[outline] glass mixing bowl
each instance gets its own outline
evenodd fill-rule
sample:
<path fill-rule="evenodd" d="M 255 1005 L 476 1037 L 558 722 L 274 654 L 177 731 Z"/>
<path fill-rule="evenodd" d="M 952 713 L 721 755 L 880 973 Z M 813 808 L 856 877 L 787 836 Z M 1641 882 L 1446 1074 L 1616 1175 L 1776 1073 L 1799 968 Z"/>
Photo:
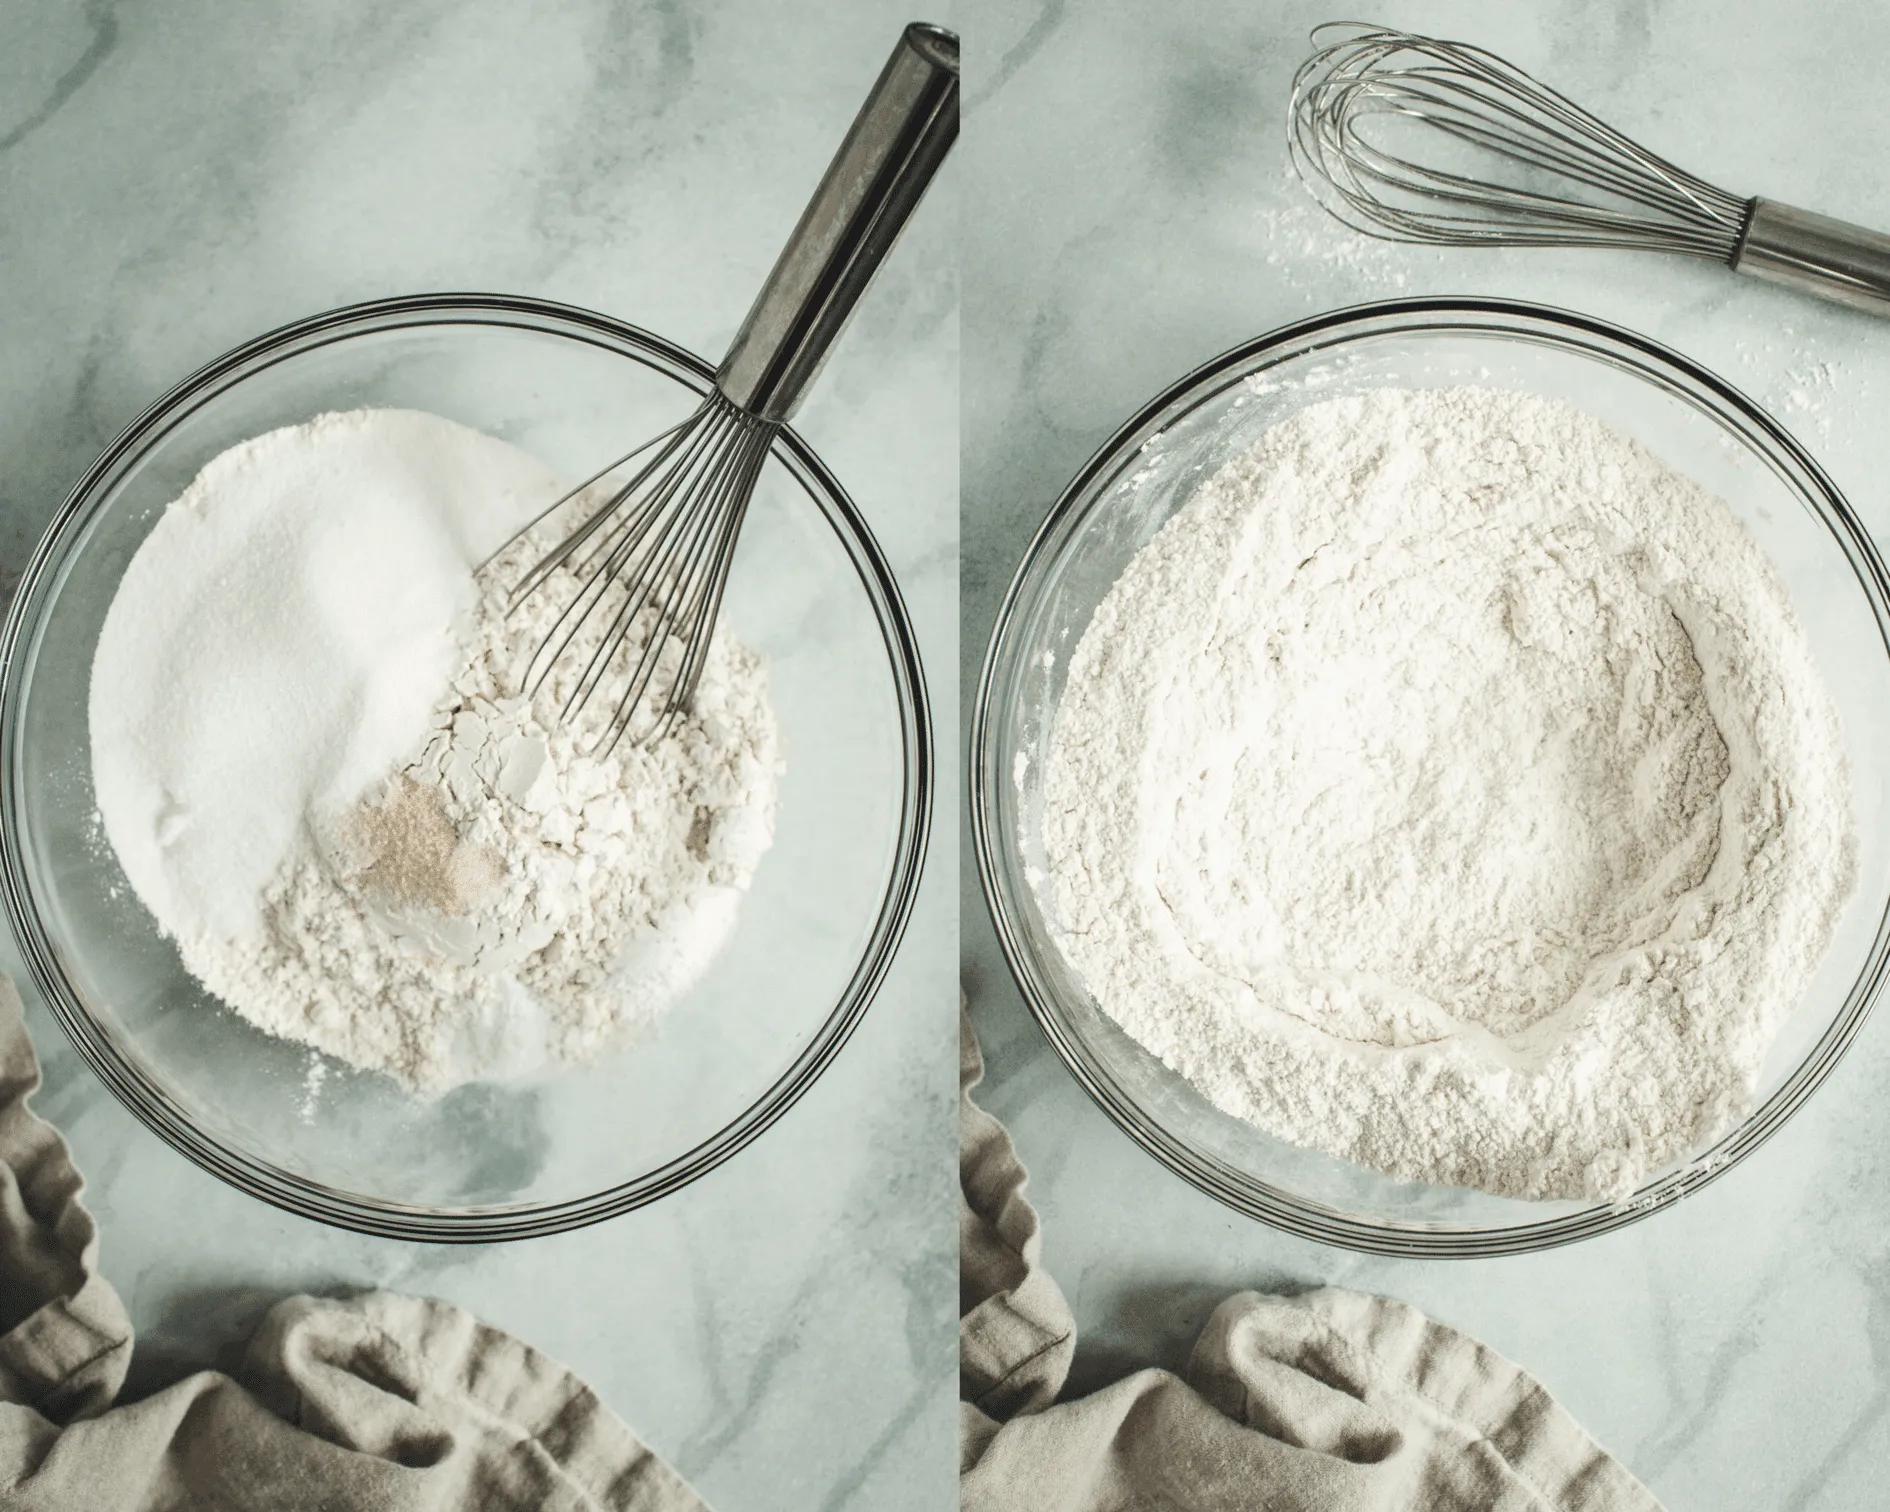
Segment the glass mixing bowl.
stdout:
<path fill-rule="evenodd" d="M 783 430 L 744 526 L 723 612 L 730 627 L 766 655 L 785 756 L 776 833 L 724 951 L 646 1044 L 531 1084 L 469 1084 L 431 1103 L 412 1099 L 387 1078 L 354 1071 L 251 1027 L 195 983 L 132 892 L 95 818 L 86 695 L 96 635 L 127 563 L 160 514 L 208 460 L 237 441 L 329 411 L 384 405 L 432 411 L 516 443 L 576 478 L 683 417 L 712 382 L 712 369 L 691 354 L 619 321 L 535 300 L 431 295 L 341 309 L 264 336 L 199 371 L 143 415 L 96 461 L 52 522 L 21 582 L 0 647 L 0 884 L 29 972 L 87 1061 L 137 1116 L 183 1153 L 242 1189 L 309 1217 L 388 1236 L 485 1242 L 573 1228 L 647 1203 L 693 1180 L 756 1137 L 814 1082 L 860 1019 L 890 960 L 913 903 L 929 824 L 932 760 L 926 698 L 915 640 L 891 573 L 856 507 L 802 439 Z"/>
<path fill-rule="evenodd" d="M 971 728 L 971 816 L 980 877 L 1007 961 L 1045 1034 L 1091 1096 L 1123 1129 L 1168 1167 L 1233 1208 L 1312 1239 L 1395 1256 L 1488 1255 L 1544 1248 L 1612 1230 L 1680 1200 L 1753 1151 L 1801 1105 L 1841 1057 L 1880 991 L 1890 940 L 1890 716 L 1890 586 L 1877 551 L 1834 485 L 1780 424 L 1699 365 L 1623 329 L 1553 309 L 1471 299 L 1416 299 L 1356 307 L 1296 324 L 1227 352 L 1175 385 L 1127 422 L 1076 475 L 1037 533 L 1004 600 L 985 661 Z M 1791 594 L 1840 713 L 1853 770 L 1861 879 L 1821 967 L 1772 1052 L 1745 1120 L 1715 1144 L 1658 1173 L 1625 1203 L 1527 1202 L 1394 1180 L 1359 1166 L 1279 1141 L 1223 1113 L 1104 1016 L 1063 954 L 1027 875 L 1044 870 L 1038 778 L 1071 651 L 1128 560 L 1221 464 L 1304 404 L 1379 386 L 1425 387 L 1468 382 L 1559 397 L 1599 417 L 1720 494 L 1764 549 Z"/>

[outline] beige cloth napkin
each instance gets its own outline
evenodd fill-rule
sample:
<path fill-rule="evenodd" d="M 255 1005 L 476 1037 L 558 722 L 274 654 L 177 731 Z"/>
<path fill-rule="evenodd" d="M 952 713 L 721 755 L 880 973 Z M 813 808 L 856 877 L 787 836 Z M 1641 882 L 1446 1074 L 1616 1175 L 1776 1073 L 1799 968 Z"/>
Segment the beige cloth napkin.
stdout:
<path fill-rule="evenodd" d="M 1146 1369 L 1083 1399 L 1057 1404 L 1074 1348 L 1074 1322 L 1062 1294 L 1041 1266 L 1037 1217 L 1022 1195 L 1026 1174 L 1003 1127 L 969 1097 L 983 1070 L 968 1020 L 961 1025 L 961 1507 L 964 1512 L 1397 1512 L 1660 1512 L 1659 1503 L 1524 1372 L 1492 1351 L 1392 1300 L 1328 1288 L 1292 1299 L 1244 1292 L 1225 1300 L 1209 1319 L 1182 1376 Z"/>
<path fill-rule="evenodd" d="M 79 1198 L 82 1183 L 61 1137 L 26 1107 L 40 1077 L 13 986 L 0 976 L 0 1505 L 12 1512 L 196 1512 L 699 1512 L 707 1505 L 567 1370 L 511 1337 L 444 1303 L 380 1292 L 341 1302 L 296 1296 L 269 1311 L 234 1378 L 204 1371 L 133 1405 L 114 1406 L 133 1349 L 130 1322 L 113 1288 L 97 1273 L 98 1232 Z"/>

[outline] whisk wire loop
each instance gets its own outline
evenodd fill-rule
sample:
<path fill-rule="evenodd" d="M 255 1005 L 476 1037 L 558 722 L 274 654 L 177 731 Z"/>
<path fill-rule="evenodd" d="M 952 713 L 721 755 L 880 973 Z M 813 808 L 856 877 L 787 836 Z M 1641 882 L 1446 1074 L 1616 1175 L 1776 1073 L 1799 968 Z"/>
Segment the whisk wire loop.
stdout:
<path fill-rule="evenodd" d="M 1356 229 L 1390 239 L 1433 244 L 1596 246 L 1671 251 L 1729 261 L 1735 253 L 1750 205 L 1665 160 L 1510 63 L 1480 48 L 1357 23 L 1334 23 L 1314 30 L 1315 52 L 1295 76 L 1288 112 L 1288 150 L 1296 170 L 1326 208 Z M 1483 177 L 1451 163 L 1421 160 L 1385 138 L 1402 121 L 1471 150 L 1481 165 L 1510 165 L 1502 176 Z"/>
<path fill-rule="evenodd" d="M 515 613 L 601 530 L 610 529 L 605 541 L 626 530 L 640 533 L 658 518 L 663 501 L 675 495 L 676 487 L 708 440 L 704 422 L 713 408 L 712 401 L 701 405 L 688 419 L 664 435 L 668 438 L 654 457 L 578 522 L 557 546 L 547 552 L 511 591 L 507 612 Z M 533 697 L 608 589 L 609 582 L 596 571 L 594 556 L 572 566 L 580 584 L 539 645 L 523 674 L 523 692 Z M 573 503 L 583 500 L 582 491 L 573 491 L 560 502 Z M 644 485 L 654 479 L 653 485 L 644 493 Z"/>
<path fill-rule="evenodd" d="M 518 541 L 527 537 L 560 509 L 638 456 L 668 441 L 692 423 L 693 415 L 654 436 L 593 474 L 559 496 L 529 520 L 504 544 L 475 569 L 475 576 L 487 573 L 507 550 Z M 532 590 L 555 570 L 581 542 L 571 537 L 542 557 L 508 594 L 508 613 L 514 612 Z M 649 467 L 660 464 L 661 455 Z M 634 488 L 635 479 L 625 489 Z"/>
<path fill-rule="evenodd" d="M 727 414 L 715 413 L 695 432 L 679 466 L 666 474 L 646 498 L 619 516 L 600 544 L 576 567 L 585 584 L 578 601 L 599 609 L 619 584 L 627 584 L 625 592 L 598 645 L 579 676 L 560 716 L 567 719 L 583 707 L 625 636 L 660 593 L 670 588 L 676 577 L 675 556 L 696 522 L 694 515 L 669 509 L 675 499 L 701 490 L 705 509 L 717 507 L 717 483 L 724 461 L 723 444 L 733 423 Z M 655 668 L 669 626 L 659 620 L 642 644 L 639 667 Z"/>
<path fill-rule="evenodd" d="M 711 460 L 692 484 L 697 502 L 687 510 L 670 510 L 647 551 L 626 540 L 603 569 L 612 585 L 625 584 L 625 596 L 566 708 L 567 715 L 582 707 L 608 671 L 610 655 L 646 611 L 656 608 L 655 631 L 645 637 L 607 730 L 609 747 L 622 738 L 657 677 L 672 638 L 681 642 L 680 661 L 669 680 L 650 733 L 657 735 L 688 707 L 707 657 L 710 627 L 699 610 L 713 585 L 716 599 L 731 562 L 733 541 L 777 427 L 736 409 L 718 433 Z"/>
<path fill-rule="evenodd" d="M 628 732 L 641 705 L 654 701 L 642 738 L 658 738 L 687 710 L 707 660 L 710 632 L 725 587 L 736 534 L 779 425 L 754 416 L 714 389 L 691 415 L 555 501 L 532 521 L 535 528 L 568 506 L 585 507 L 585 514 L 509 589 L 507 611 L 513 613 L 564 574 L 572 582 L 565 603 L 534 649 L 520 679 L 524 695 L 534 697 L 569 653 L 586 656 L 564 697 L 559 719 L 568 722 L 587 706 L 600 686 L 624 673 L 625 647 L 633 638 L 623 689 L 609 718 L 592 736 L 593 748 L 607 755 Z M 639 456 L 645 458 L 627 479 L 599 498 L 598 484 Z"/>
<path fill-rule="evenodd" d="M 762 423 L 746 439 L 743 452 L 727 486 L 728 498 L 720 513 L 722 524 L 712 543 L 705 532 L 704 540 L 708 547 L 704 570 L 698 575 L 692 568 L 691 581 L 698 585 L 685 612 L 678 615 L 685 655 L 675 683 L 678 688 L 695 689 L 707 662 L 712 630 L 724 595 L 733 559 L 734 545 L 759 473 L 772 446 L 774 425 Z M 688 701 L 671 698 L 666 705 L 658 731 L 663 734 L 688 711 Z M 616 716 L 623 728 L 627 728 L 637 695 L 627 692 Z"/>
<path fill-rule="evenodd" d="M 482 575 L 547 534 L 561 510 L 578 518 L 508 589 L 507 615 L 532 605 L 531 621 L 550 620 L 521 674 L 521 690 L 534 700 L 549 685 L 563 706 L 555 722 L 569 725 L 608 682 L 622 688 L 607 718 L 585 722 L 591 747 L 609 752 L 637 725 L 636 741 L 663 737 L 690 708 L 710 654 L 741 524 L 774 443 L 956 138 L 958 121 L 958 38 L 943 28 L 915 22 L 906 27 L 731 344 L 711 388 L 693 413 L 552 503 L 478 569 Z M 606 482 L 635 463 L 625 482 Z"/>

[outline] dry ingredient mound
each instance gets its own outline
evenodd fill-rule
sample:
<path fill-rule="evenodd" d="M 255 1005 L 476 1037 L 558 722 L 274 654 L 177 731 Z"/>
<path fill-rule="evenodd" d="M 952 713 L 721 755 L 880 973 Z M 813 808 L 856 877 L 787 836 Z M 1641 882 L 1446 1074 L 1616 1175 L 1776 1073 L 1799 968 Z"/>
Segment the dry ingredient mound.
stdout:
<path fill-rule="evenodd" d="M 332 415 L 256 438 L 217 457 L 160 520 L 130 564 L 99 638 L 90 692 L 94 779 L 103 826 L 133 886 L 196 978 L 254 1024 L 430 1094 L 472 1079 L 508 1079 L 588 1058 L 646 1032 L 724 943 L 773 830 L 779 745 L 762 660 L 723 630 L 715 634 L 692 713 L 661 739 L 600 752 L 593 738 L 609 710 L 603 697 L 574 723 L 556 717 L 596 638 L 584 637 L 532 702 L 517 696 L 518 674 L 561 607 L 555 584 L 507 619 L 501 589 L 540 547 L 521 542 L 477 585 L 471 571 L 562 488 L 529 453 L 432 415 L 380 409 Z"/>
<path fill-rule="evenodd" d="M 1096 611 L 1071 660 L 1046 755 L 1042 792 L 1047 901 L 1069 956 L 1106 1013 L 1221 1108 L 1281 1138 L 1409 1179 L 1527 1198 L 1624 1198 L 1657 1169 L 1725 1133 L 1746 1111 L 1766 1052 L 1822 957 L 1857 871 L 1848 772 L 1836 714 L 1782 584 L 1726 504 L 1625 437 L 1561 402 L 1491 389 L 1380 390 L 1308 405 L 1218 471 L 1133 559 Z"/>

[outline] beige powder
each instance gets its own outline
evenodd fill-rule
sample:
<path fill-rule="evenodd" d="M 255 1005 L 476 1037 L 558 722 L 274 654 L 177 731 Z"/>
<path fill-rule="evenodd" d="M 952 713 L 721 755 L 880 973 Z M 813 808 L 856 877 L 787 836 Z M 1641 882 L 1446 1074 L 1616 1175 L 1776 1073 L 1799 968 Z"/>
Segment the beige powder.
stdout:
<path fill-rule="evenodd" d="M 361 806 L 349 819 L 349 837 L 359 859 L 361 881 L 399 906 L 429 908 L 449 917 L 466 916 L 501 879 L 498 857 L 491 850 L 462 840 L 449 816 L 440 789 L 401 774 L 391 779 L 379 804 Z"/>
<path fill-rule="evenodd" d="M 1774 1036 L 1805 991 L 1858 874 L 1850 784 L 1837 711 L 1784 585 L 1730 507 L 1629 439 L 1559 400 L 1488 388 L 1379 389 L 1307 404 L 1226 463 L 1132 560 L 1095 612 L 1070 661 L 1042 779 L 1046 891 L 1069 955 L 1105 1012 L 1222 1109 L 1276 1136 L 1406 1179 L 1532 1199 L 1622 1199 L 1744 1118 Z"/>

